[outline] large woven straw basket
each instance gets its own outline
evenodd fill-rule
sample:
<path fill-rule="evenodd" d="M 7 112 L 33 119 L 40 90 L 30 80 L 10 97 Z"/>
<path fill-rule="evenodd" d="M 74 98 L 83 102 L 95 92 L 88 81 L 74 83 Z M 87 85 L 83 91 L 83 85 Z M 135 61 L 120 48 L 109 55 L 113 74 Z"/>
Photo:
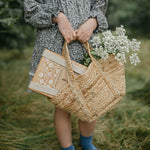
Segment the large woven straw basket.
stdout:
<path fill-rule="evenodd" d="M 114 57 L 116 56 L 112 55 L 106 61 L 102 60 L 96 61 L 90 53 L 90 47 L 88 43 L 85 43 L 84 45 L 92 61 L 88 68 L 82 65 L 77 63 L 77 64 L 71 61 L 66 41 L 63 48 L 63 53 L 64 59 L 66 63 L 64 68 L 63 77 L 63 83 L 59 84 L 59 88 L 53 97 L 49 94 L 45 94 L 51 102 L 56 105 L 56 107 L 60 108 L 76 116 L 83 121 L 91 122 L 95 120 L 104 114 L 109 111 L 122 99 L 125 94 L 125 88 L 126 90 L 125 82 L 125 78 L 124 65 L 120 65 L 118 61 Z M 73 69 L 75 68 L 75 64 L 81 66 L 77 69 Z M 29 89 L 33 90 L 32 85 Z M 74 70 L 83 70 L 78 72 Z M 32 81 L 34 83 L 34 77 Z M 36 89 L 34 86 L 34 92 Z M 35 74 L 37 74 L 37 70 Z"/>

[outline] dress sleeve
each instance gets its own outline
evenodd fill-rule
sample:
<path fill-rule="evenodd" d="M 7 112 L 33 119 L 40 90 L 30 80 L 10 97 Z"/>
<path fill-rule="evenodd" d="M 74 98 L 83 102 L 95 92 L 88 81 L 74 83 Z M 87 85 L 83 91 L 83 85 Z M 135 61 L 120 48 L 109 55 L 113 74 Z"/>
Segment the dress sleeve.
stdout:
<path fill-rule="evenodd" d="M 96 18 L 98 25 L 96 29 L 95 28 L 94 33 L 96 33 L 106 30 L 108 27 L 108 23 L 106 18 L 105 15 L 107 8 L 107 0 L 91 0 L 91 9 L 89 18 Z"/>
<path fill-rule="evenodd" d="M 24 0 L 24 17 L 25 21 L 29 23 L 38 28 L 42 28 L 49 27 L 55 25 L 52 21 L 52 17 L 57 17 L 58 13 L 63 10 L 61 10 L 60 6 L 59 8 L 59 2 L 56 0 L 51 0 L 47 3 L 42 2 L 45 0 Z"/>

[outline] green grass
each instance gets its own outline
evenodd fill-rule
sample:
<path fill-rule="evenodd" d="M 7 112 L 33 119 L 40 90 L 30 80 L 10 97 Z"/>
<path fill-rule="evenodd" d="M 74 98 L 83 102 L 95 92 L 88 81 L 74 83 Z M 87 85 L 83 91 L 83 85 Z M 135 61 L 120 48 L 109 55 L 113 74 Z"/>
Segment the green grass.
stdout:
<path fill-rule="evenodd" d="M 60 146 L 55 133 L 53 121 L 54 107 L 44 96 L 34 93 L 31 94 L 26 91 L 28 83 L 28 73 L 30 68 L 30 64 L 32 52 L 32 48 L 29 48 L 24 51 L 24 55 L 22 56 L 17 53 L 19 51 L 11 51 L 1 50 L 0 53 L 0 149 L 3 150 L 59 150 Z M 114 109 L 99 118 L 94 134 L 93 143 L 102 150 L 150 150 L 150 51 L 150 40 L 146 39 L 140 39 L 142 42 L 141 54 L 140 52 L 141 63 L 136 67 L 130 65 L 126 65 L 126 74 L 127 94 Z M 73 142 L 77 150 L 82 150 L 79 146 L 79 132 L 77 123 L 78 119 L 72 116 L 72 128 Z"/>

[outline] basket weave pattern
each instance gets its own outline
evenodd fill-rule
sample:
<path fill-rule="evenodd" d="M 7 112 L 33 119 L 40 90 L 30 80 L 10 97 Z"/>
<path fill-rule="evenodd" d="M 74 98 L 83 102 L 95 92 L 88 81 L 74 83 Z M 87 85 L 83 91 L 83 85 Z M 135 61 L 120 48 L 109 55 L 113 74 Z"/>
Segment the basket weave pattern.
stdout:
<path fill-rule="evenodd" d="M 60 108 L 64 110 L 73 114 L 82 120 L 90 122 L 96 119 L 105 113 L 113 108 L 122 98 L 125 94 L 125 79 L 124 66 L 119 64 L 114 55 L 111 55 L 107 61 L 99 60 L 98 63 L 99 65 L 95 64 L 95 60 L 92 62 L 85 73 L 77 76 L 78 77 L 72 77 L 72 79 L 71 83 L 67 82 L 66 84 L 61 90 L 56 97 L 52 100 L 55 105 Z M 72 84 L 74 86 L 78 86 L 79 91 L 74 92 L 71 88 Z M 70 75 L 67 76 L 73 76 L 73 74 L 72 70 L 68 66 Z M 81 99 L 77 100 L 76 96 L 80 97 L 80 89 L 81 91 Z M 67 61 L 70 61 L 68 55 L 67 53 L 67 58 L 66 56 Z"/>
<path fill-rule="evenodd" d="M 45 53 L 42 57 L 40 61 L 31 83 L 28 88 L 29 89 L 47 96 L 48 100 L 50 101 L 58 107 L 76 116 L 83 121 L 91 122 L 104 114 L 109 111 L 122 99 L 125 94 L 126 85 L 125 84 L 125 76 L 124 65 L 120 65 L 118 61 L 116 60 L 114 55 L 110 55 L 107 61 L 102 60 L 96 61 L 94 57 L 90 53 L 91 46 L 86 42 L 84 45 L 92 61 L 88 68 L 76 62 L 71 61 L 68 50 L 67 43 L 65 42 L 61 56 L 55 53 L 45 49 Z M 49 55 L 50 57 L 46 56 Z"/>

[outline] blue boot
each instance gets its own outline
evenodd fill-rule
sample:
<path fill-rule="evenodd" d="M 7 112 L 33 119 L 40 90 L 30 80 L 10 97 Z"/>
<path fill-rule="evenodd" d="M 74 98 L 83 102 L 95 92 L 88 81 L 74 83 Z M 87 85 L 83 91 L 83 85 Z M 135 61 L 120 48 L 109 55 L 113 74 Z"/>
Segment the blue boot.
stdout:
<path fill-rule="evenodd" d="M 85 137 L 80 134 L 80 142 L 81 146 L 83 149 L 84 150 L 98 150 L 92 143 L 92 137 L 94 136 L 86 137 Z"/>
<path fill-rule="evenodd" d="M 73 147 L 73 143 L 72 145 L 66 148 L 62 148 L 62 150 L 75 150 L 74 145 Z"/>

